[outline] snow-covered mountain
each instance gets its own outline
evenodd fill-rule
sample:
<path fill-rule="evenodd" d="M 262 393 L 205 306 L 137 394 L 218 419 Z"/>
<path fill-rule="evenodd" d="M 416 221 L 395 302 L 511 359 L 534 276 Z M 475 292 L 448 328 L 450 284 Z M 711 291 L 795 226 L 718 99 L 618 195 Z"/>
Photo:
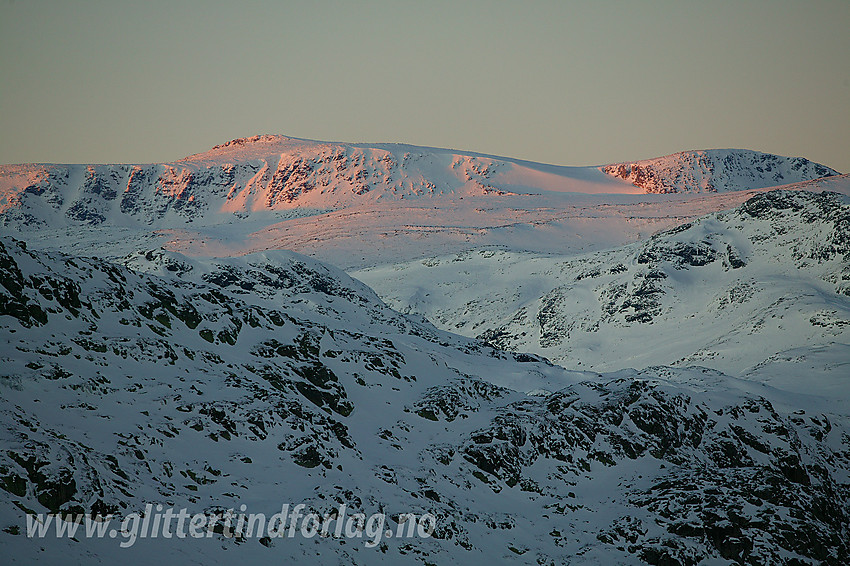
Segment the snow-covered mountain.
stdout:
<path fill-rule="evenodd" d="M 850 399 L 850 199 L 834 193 L 774 191 L 755 195 L 736 209 L 712 214 L 633 244 L 605 251 L 565 256 L 536 256 L 491 248 L 354 272 L 355 276 L 372 286 L 389 304 L 402 311 L 422 314 L 444 329 L 482 338 L 503 348 L 539 353 L 567 366 L 605 371 L 655 365 L 700 365 L 781 385 L 795 391 L 812 391 L 812 380 L 823 393 Z"/>
<path fill-rule="evenodd" d="M 690 152 L 644 162 L 596 167 L 563 167 L 455 151 L 396 144 L 347 144 L 306 141 L 280 136 L 257 136 L 234 141 L 172 163 L 140 165 L 0 165 L 0 212 L 7 227 L 46 227 L 95 225 L 174 227 L 189 224 L 213 224 L 254 212 L 299 209 L 305 214 L 385 201 L 557 193 L 625 193 L 734 190 L 766 187 L 823 177 L 837 172 L 801 158 L 788 158 L 741 150 Z"/>
<path fill-rule="evenodd" d="M 740 170 L 724 172 L 722 163 L 715 168 L 714 175 L 735 175 L 743 184 L 732 192 L 655 194 L 605 173 L 598 167 L 563 167 L 457 151 L 396 144 L 346 144 L 308 141 L 278 136 L 258 136 L 231 141 L 209 151 L 170 163 L 131 165 L 0 165 L 0 229 L 11 234 L 25 234 L 30 243 L 85 256 L 97 248 L 98 254 L 115 259 L 139 249 L 162 247 L 192 256 L 231 256 L 277 249 L 294 250 L 347 269 L 433 256 L 435 249 L 454 254 L 492 244 L 508 250 L 566 254 L 599 250 L 636 241 L 707 213 L 738 206 L 752 190 Z M 828 182 L 836 177 L 820 177 L 809 190 L 850 190 L 850 184 Z M 802 165 L 794 178 L 820 175 L 821 169 Z M 775 161 L 790 164 L 792 160 L 775 157 Z M 692 176 L 705 177 L 696 169 Z"/>
<path fill-rule="evenodd" d="M 169 563 L 270 562 L 465 564 L 516 562 L 534 564 L 845 564 L 850 562 L 850 390 L 846 377 L 850 362 L 850 179 L 811 162 L 736 150 L 696 152 L 614 168 L 553 166 L 485 155 L 396 144 L 340 144 L 255 135 L 165 165 L 0 165 L 0 536 L 0 557 L 11 563 L 165 562 Z M 289 502 L 330 521 L 342 504 L 352 513 L 383 513 L 387 522 L 371 534 L 276 538 L 212 530 L 205 539 L 147 538 L 121 549 L 126 536 L 28 538 L 27 522 L 40 512 L 112 513 L 125 520 L 158 504 L 210 516 L 234 509 L 272 516 Z M 430 537 L 400 537 L 404 513 L 433 514 L 437 526 Z M 337 269 L 291 248 L 348 268 L 379 292 Z"/>
<path fill-rule="evenodd" d="M 337 270 L 285 252 L 232 259 L 198 261 L 157 250 L 132 254 L 119 264 L 27 249 L 22 242 L 4 237 L 0 246 L 0 332 L 5 345 L 0 383 L 0 550 L 8 563 L 167 561 L 185 563 L 318 561 L 341 563 L 479 564 L 483 561 L 548 564 L 581 561 L 591 563 L 847 563 L 850 492 L 850 422 L 822 399 L 788 394 L 702 369 L 655 368 L 604 375 L 570 372 L 524 355 L 515 357 L 389 311 L 370 290 Z M 27 538 L 25 514 L 50 511 L 116 513 L 120 518 L 160 503 L 211 514 L 241 506 L 271 516 L 286 502 L 302 503 L 321 516 L 346 503 L 351 512 L 384 513 L 391 533 L 401 512 L 432 513 L 437 519 L 432 538 L 383 538 L 370 548 L 361 539 L 326 536 L 275 539 L 256 536 L 140 539 L 129 549 L 119 547 L 122 538 Z"/>
<path fill-rule="evenodd" d="M 347 144 L 318 142 L 268 135 L 236 140 L 172 163 L 141 165 L 0 165 L 0 213 L 4 213 L 6 225 L 87 225 L 137 223 L 160 226 L 208 221 L 219 222 L 228 215 L 299 208 L 319 211 L 378 201 L 445 196 L 460 196 L 548 191 L 635 192 L 634 187 L 591 168 L 551 166 L 480 155 L 397 144 Z"/>
<path fill-rule="evenodd" d="M 772 187 L 840 174 L 834 170 L 801 157 L 785 157 L 748 150 L 730 149 L 717 149 L 713 150 L 688 151 L 646 160 L 613 164 L 601 167 L 605 173 L 625 180 L 649 193 L 712 192 Z"/>

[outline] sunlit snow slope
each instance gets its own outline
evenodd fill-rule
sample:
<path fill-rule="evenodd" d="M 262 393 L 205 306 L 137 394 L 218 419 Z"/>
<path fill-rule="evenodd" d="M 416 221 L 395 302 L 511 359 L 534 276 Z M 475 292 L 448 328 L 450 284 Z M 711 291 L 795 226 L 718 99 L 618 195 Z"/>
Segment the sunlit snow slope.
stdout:
<path fill-rule="evenodd" d="M 592 167 L 559 167 L 452 151 L 393 144 L 364 145 L 314 142 L 277 136 L 259 136 L 233 141 L 206 152 L 171 163 L 144 165 L 25 165 L 0 167 L 0 212 L 7 213 L 7 219 L 29 224 L 91 224 L 136 222 L 156 226 L 204 220 L 221 221 L 221 215 L 296 208 L 336 209 L 360 203 L 428 197 L 540 192 L 547 191 L 627 193 L 640 191 L 630 184 L 611 177 Z"/>
<path fill-rule="evenodd" d="M 301 208 L 324 210 L 383 200 L 414 199 L 424 197 L 557 193 L 624 193 L 702 191 L 760 188 L 833 175 L 835 171 L 801 158 L 788 158 L 740 150 L 693 152 L 643 162 L 603 167 L 563 167 L 440 149 L 393 144 L 344 144 L 306 141 L 279 136 L 260 136 L 236 140 L 173 163 L 142 165 L 0 165 L 0 207 L 6 225 L 101 224 L 105 222 L 118 225 L 135 222 L 151 225 L 221 220 L 221 214 Z"/>

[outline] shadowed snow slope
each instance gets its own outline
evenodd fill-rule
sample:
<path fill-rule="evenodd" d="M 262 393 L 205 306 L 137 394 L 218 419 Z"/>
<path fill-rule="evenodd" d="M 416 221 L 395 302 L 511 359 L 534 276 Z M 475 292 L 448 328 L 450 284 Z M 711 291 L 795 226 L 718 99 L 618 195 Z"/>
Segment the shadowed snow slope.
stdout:
<path fill-rule="evenodd" d="M 244 562 L 395 564 L 506 562 L 567 563 L 580 556 L 583 562 L 655 564 L 740 561 L 777 564 L 792 556 L 799 561 L 841 564 L 848 561 L 848 421 L 822 399 L 788 394 L 708 370 L 658 368 L 607 375 L 571 373 L 526 356 L 512 356 L 409 319 L 388 309 L 365 287 L 336 270 L 288 252 L 202 262 L 159 251 L 134 253 L 121 264 L 28 250 L 18 241 L 4 237 L 0 245 L 0 340 L 5 344 L 0 375 L 0 551 L 7 563 L 217 563 L 235 558 Z M 265 537 L 267 529 L 228 538 L 220 531 L 207 538 L 145 538 L 122 550 L 126 536 L 59 538 L 27 538 L 26 513 L 114 513 L 119 520 L 158 502 L 194 513 L 220 514 L 233 507 L 270 518 L 286 503 L 302 503 L 322 517 L 346 503 L 348 513 L 386 513 L 386 524 L 372 534 L 346 540 L 333 535 L 284 539 Z M 393 538 L 399 513 L 433 513 L 437 524 L 431 538 Z"/>
<path fill-rule="evenodd" d="M 603 371 L 652 365 L 703 365 L 736 375 L 749 375 L 802 392 L 820 390 L 823 394 L 850 398 L 850 263 L 850 209 L 844 196 L 833 193 L 775 191 L 758 194 L 734 210 L 709 215 L 625 247 L 587 254 L 564 256 L 539 256 L 488 249 L 354 272 L 395 308 L 424 315 L 440 327 L 484 339 L 501 347 L 538 353 L 565 365 Z"/>

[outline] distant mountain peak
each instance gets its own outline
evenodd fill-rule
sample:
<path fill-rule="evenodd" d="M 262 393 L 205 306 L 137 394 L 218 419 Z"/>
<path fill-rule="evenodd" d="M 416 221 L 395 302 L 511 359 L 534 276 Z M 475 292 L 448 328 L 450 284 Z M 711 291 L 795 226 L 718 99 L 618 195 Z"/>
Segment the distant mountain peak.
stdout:
<path fill-rule="evenodd" d="M 264 134 L 260 135 L 257 135 L 250 137 L 237 138 L 222 144 L 215 145 L 212 149 L 218 149 L 236 146 L 242 146 L 249 144 L 267 142 L 273 142 L 290 139 L 285 136 L 279 135 Z"/>
<path fill-rule="evenodd" d="M 216 160 L 224 158 L 229 158 L 238 160 L 265 157 L 272 154 L 282 154 L 298 146 L 319 145 L 328 145 L 327 143 L 274 134 L 260 134 L 255 136 L 237 138 L 214 146 L 207 151 L 185 157 L 179 161 L 197 161 Z"/>
<path fill-rule="evenodd" d="M 787 157 L 744 149 L 712 149 L 687 151 L 645 160 L 604 165 L 601 170 L 610 175 L 625 180 L 649 193 L 679 193 L 722 192 L 735 190 L 764 188 L 800 182 L 840 174 L 833 169 L 801 157 Z"/>

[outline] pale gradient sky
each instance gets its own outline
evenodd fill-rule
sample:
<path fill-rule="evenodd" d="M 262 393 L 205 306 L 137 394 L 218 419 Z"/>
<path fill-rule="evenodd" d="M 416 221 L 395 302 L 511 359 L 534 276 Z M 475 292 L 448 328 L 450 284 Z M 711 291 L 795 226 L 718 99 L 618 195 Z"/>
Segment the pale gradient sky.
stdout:
<path fill-rule="evenodd" d="M 537 1 L 350 1 L 344 2 L 240 1 L 0 0 L 0 162 L 149 162 L 174 160 L 233 138 L 268 132 L 329 141 L 399 142 L 461 149 L 566 165 L 590 165 L 650 157 L 687 149 L 736 147 L 806 157 L 848 173 L 850 165 L 850 1 Z"/>

